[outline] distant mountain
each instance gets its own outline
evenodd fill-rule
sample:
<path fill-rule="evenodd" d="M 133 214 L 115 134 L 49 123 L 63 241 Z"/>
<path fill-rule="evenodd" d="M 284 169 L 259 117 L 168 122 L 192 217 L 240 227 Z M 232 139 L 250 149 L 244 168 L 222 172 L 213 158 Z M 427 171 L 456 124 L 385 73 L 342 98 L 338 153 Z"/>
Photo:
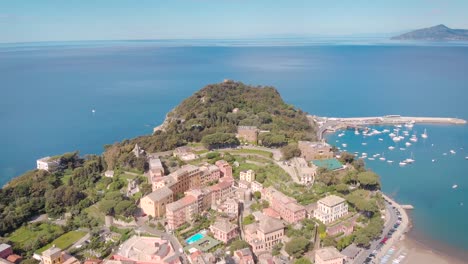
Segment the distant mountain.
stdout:
<path fill-rule="evenodd" d="M 452 29 L 442 24 L 433 27 L 416 30 L 397 36 L 390 38 L 393 40 L 419 40 L 442 41 L 468 41 L 468 30 L 462 29 Z"/>

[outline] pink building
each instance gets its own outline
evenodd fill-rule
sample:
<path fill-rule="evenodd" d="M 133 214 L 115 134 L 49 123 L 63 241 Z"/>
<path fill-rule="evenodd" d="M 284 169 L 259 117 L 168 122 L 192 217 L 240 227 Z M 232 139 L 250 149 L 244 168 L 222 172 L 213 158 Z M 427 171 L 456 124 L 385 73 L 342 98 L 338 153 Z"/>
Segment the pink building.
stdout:
<path fill-rule="evenodd" d="M 225 199 L 233 193 L 235 192 L 235 190 L 233 186 L 234 185 L 234 181 L 229 180 L 227 181 L 223 181 L 209 187 L 211 191 L 212 195 L 212 201 L 214 202 Z"/>
<path fill-rule="evenodd" d="M 11 246 L 7 244 L 0 244 L 0 258 L 6 259 L 9 255 L 13 254 L 13 251 Z"/>
<path fill-rule="evenodd" d="M 215 164 L 220 170 L 223 177 L 233 178 L 232 172 L 232 168 L 227 161 L 223 160 L 217 160 Z"/>
<path fill-rule="evenodd" d="M 297 201 L 293 198 L 289 197 L 278 191 L 272 187 L 269 187 L 263 190 L 263 199 L 267 200 L 270 204 L 270 208 L 274 210 L 280 215 L 282 219 L 289 223 L 296 223 L 301 221 L 306 218 L 306 212 L 305 207 L 297 203 Z"/>
<path fill-rule="evenodd" d="M 210 230 L 213 234 L 216 239 L 221 241 L 226 244 L 239 236 L 239 230 L 237 225 L 233 224 L 228 221 L 224 219 L 218 219 L 217 221 L 210 226 Z"/>
<path fill-rule="evenodd" d="M 244 264 L 255 264 L 252 251 L 251 252 L 250 248 L 243 248 L 245 249 L 241 249 L 234 252 L 234 259 L 238 261 L 235 263 Z"/>
<path fill-rule="evenodd" d="M 221 176 L 221 170 L 217 166 L 209 164 L 205 164 L 205 165 L 200 166 L 200 171 L 202 172 L 200 180 L 200 184 L 203 186 L 207 186 L 210 182 L 215 182 L 219 180 Z"/>
<path fill-rule="evenodd" d="M 193 220 L 194 215 L 199 213 L 198 208 L 199 208 L 198 203 L 198 199 L 192 195 L 188 195 L 183 198 L 175 202 L 171 203 L 166 206 L 166 216 L 168 224 L 168 228 L 171 230 L 174 230 L 181 226 L 185 223 Z"/>

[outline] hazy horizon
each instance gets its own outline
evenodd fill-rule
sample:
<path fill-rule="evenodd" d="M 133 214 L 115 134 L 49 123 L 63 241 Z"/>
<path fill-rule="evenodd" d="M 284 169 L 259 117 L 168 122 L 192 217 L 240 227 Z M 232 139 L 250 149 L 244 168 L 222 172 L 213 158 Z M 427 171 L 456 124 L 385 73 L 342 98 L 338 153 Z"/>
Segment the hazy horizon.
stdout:
<path fill-rule="evenodd" d="M 168 2 L 162 1 L 138 1 L 118 0 L 114 1 L 106 0 L 95 2 L 81 1 L 77 2 L 49 0 L 25 3 L 15 1 L 0 3 L 0 43 L 46 42 L 51 41 L 155 40 L 178 39 L 227 39 L 281 37 L 311 37 L 324 36 L 328 37 L 357 36 L 389 36 L 421 28 L 444 24 L 451 28 L 468 28 L 468 22 L 464 11 L 468 10 L 468 2 L 453 0 L 444 1 L 426 0 L 379 2 L 367 0 L 360 1 L 344 0 L 337 4 L 323 1 L 313 2 L 300 0 L 284 2 L 273 2 L 264 0 L 252 1 L 176 0 Z"/>

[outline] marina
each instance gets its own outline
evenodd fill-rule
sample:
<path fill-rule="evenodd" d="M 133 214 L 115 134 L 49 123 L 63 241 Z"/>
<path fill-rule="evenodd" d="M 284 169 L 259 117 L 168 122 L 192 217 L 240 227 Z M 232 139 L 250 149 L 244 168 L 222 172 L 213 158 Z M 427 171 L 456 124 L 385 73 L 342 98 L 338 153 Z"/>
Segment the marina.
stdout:
<path fill-rule="evenodd" d="M 404 124 L 407 129 L 412 129 L 414 124 L 432 124 L 455 125 L 464 125 L 468 122 L 463 119 L 447 117 L 408 117 L 397 115 L 389 115 L 378 117 L 357 117 L 345 118 L 325 117 L 313 116 L 309 115 L 308 119 L 317 124 L 319 128 L 317 132 L 317 136 L 319 140 L 323 139 L 325 133 L 330 132 L 334 132 L 345 129 L 354 129 L 356 134 L 367 126 L 382 125 L 394 125 L 400 130 Z M 401 136 L 398 136 L 398 129 L 396 135 L 392 133 L 390 136 L 394 135 L 394 141 L 399 141 L 403 139 Z M 373 130 L 369 133 L 364 133 L 364 135 L 373 135 L 383 133 L 383 132 Z M 420 135 L 425 140 L 428 136 L 426 131 Z M 341 132 L 340 137 L 344 135 Z"/>

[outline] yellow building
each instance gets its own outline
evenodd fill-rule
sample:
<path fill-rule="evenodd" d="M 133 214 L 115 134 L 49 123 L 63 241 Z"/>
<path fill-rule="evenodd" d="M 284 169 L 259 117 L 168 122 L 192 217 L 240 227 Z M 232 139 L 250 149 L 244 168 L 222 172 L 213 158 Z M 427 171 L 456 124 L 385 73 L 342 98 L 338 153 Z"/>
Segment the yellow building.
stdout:
<path fill-rule="evenodd" d="M 255 181 L 255 172 L 253 170 L 249 169 L 250 170 L 242 171 L 240 173 L 240 180 L 244 180 L 248 182 L 252 182 Z"/>
<path fill-rule="evenodd" d="M 142 198 L 140 202 L 140 206 L 142 210 L 145 214 L 150 215 L 153 217 L 161 217 L 165 214 L 166 210 L 166 205 L 173 202 L 173 194 L 172 190 L 165 186 L 149 194 Z"/>

